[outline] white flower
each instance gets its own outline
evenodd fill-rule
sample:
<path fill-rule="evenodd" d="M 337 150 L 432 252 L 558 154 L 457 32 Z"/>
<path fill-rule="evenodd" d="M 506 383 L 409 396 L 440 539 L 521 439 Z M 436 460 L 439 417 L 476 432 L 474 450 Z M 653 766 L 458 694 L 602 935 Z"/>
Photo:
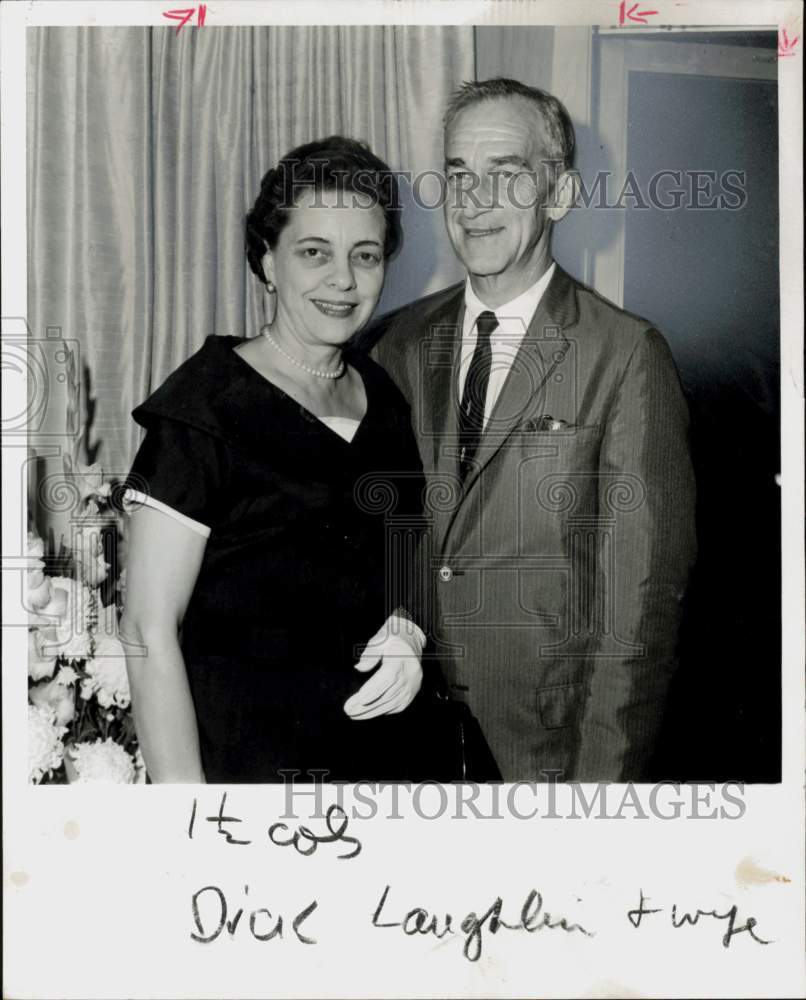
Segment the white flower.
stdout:
<path fill-rule="evenodd" d="M 32 533 L 28 531 L 26 556 L 27 568 L 27 588 L 25 606 L 27 610 L 34 612 L 48 604 L 51 599 L 51 581 L 44 573 L 44 541 Z"/>
<path fill-rule="evenodd" d="M 62 666 L 55 678 L 57 683 L 66 687 L 75 683 L 79 678 L 79 674 L 70 666 Z"/>
<path fill-rule="evenodd" d="M 38 629 L 29 629 L 28 636 L 28 654 L 27 661 L 28 673 L 32 680 L 37 681 L 51 677 L 55 669 L 57 657 L 55 652 L 48 654 L 42 652 L 43 639 Z"/>
<path fill-rule="evenodd" d="M 40 647 L 40 654 L 44 656 L 60 656 L 67 660 L 84 660 L 92 654 L 92 632 L 97 624 L 94 620 L 98 601 L 88 587 L 79 581 L 64 577 L 52 577 L 51 581 L 53 589 L 51 601 L 41 609 L 38 621 L 49 628 L 41 629 L 43 643 Z"/>
<path fill-rule="evenodd" d="M 97 527 L 89 526 L 77 532 L 73 548 L 73 553 L 80 578 L 90 587 L 94 588 L 99 586 L 108 576 L 109 564 L 104 557 L 103 545 L 100 532 Z"/>
<path fill-rule="evenodd" d="M 76 744 L 69 748 L 68 752 L 74 763 L 77 774 L 77 782 L 82 783 L 102 781 L 124 784 L 134 783 L 135 775 L 135 765 L 131 755 L 110 737 L 104 740 L 98 740 Z"/>
<path fill-rule="evenodd" d="M 32 703 L 37 706 L 51 708 L 55 714 L 55 721 L 57 726 L 68 726 L 75 716 L 75 709 L 74 692 L 60 682 L 58 678 L 53 680 L 36 685 L 29 689 L 28 695 Z"/>
<path fill-rule="evenodd" d="M 130 705 L 130 694 L 124 650 L 120 640 L 114 635 L 101 635 L 96 638 L 95 656 L 86 662 L 84 669 L 87 675 L 81 686 L 81 696 L 86 700 L 95 694 L 100 705 L 105 708 L 115 707 L 126 708 Z"/>
<path fill-rule="evenodd" d="M 28 572 L 28 586 L 25 606 L 26 610 L 30 611 L 35 613 L 46 606 L 50 601 L 52 597 L 52 585 L 49 577 L 41 573 L 41 579 L 38 583 L 34 583 L 35 573 Z"/>
<path fill-rule="evenodd" d="M 52 641 L 55 641 L 55 625 L 68 613 L 68 594 L 66 590 L 52 588 L 50 578 L 46 578 L 48 583 L 48 599 L 44 604 L 33 610 L 29 607 L 29 625 L 34 626 L 43 626 L 52 627 L 53 634 Z"/>
<path fill-rule="evenodd" d="M 66 731 L 66 727 L 57 725 L 54 711 L 51 707 L 28 705 L 28 738 L 29 782 L 38 784 L 45 775 L 62 764 L 64 749 L 61 739 Z"/>
<path fill-rule="evenodd" d="M 44 540 L 29 530 L 27 533 L 27 558 L 35 560 L 41 560 L 44 556 Z"/>

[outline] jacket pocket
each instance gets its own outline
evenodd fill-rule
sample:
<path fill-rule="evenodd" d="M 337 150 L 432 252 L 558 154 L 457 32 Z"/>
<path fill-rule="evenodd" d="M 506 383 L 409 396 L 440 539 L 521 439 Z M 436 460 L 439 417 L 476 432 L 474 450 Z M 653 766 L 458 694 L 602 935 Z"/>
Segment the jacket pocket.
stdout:
<path fill-rule="evenodd" d="M 584 683 L 578 682 L 562 685 L 557 685 L 537 689 L 536 696 L 538 716 L 542 725 L 546 729 L 556 729 L 575 725 L 579 717 L 582 707 L 585 689 Z"/>

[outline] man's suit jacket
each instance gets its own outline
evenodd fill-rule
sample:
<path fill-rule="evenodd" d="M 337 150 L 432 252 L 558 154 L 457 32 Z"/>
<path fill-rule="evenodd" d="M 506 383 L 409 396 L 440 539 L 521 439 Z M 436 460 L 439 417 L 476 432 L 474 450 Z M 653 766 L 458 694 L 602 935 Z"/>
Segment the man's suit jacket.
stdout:
<path fill-rule="evenodd" d="M 695 552 L 693 476 L 687 446 L 688 412 L 671 354 L 662 336 L 647 323 L 620 310 L 557 268 L 536 312 L 487 425 L 473 468 L 462 484 L 458 475 L 457 366 L 464 308 L 463 286 L 456 286 L 409 305 L 380 321 L 370 337 L 378 341 L 373 352 L 407 397 L 428 482 L 426 508 L 433 527 L 424 554 L 428 602 L 418 610 L 429 627 L 452 695 L 467 703 L 479 721 L 505 780 L 538 780 L 553 771 L 560 780 L 641 780 L 662 718 L 666 689 L 676 665 L 675 647 L 683 597 Z"/>

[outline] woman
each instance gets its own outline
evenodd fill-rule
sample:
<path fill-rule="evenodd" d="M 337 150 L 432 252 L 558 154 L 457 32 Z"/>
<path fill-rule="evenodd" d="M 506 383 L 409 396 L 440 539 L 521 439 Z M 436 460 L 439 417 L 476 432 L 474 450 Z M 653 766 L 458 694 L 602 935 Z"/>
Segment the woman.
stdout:
<path fill-rule="evenodd" d="M 127 659 L 137 733 L 152 781 L 400 780 L 421 777 L 415 753 L 425 750 L 415 697 L 421 684 L 422 633 L 396 609 L 402 597 L 393 581 L 404 574 L 389 560 L 396 516 L 409 527 L 420 511 L 423 479 L 407 405 L 389 378 L 372 360 L 344 352 L 351 338 L 369 320 L 382 290 L 385 264 L 401 240 L 396 184 L 386 165 L 359 142 L 336 136 L 297 148 L 267 173 L 247 222 L 247 260 L 271 299 L 271 321 L 256 338 L 212 337 L 132 414 L 147 431 L 127 482 L 132 511 L 126 601 L 121 630 L 130 644 Z M 382 662 L 368 681 L 364 672 Z"/>

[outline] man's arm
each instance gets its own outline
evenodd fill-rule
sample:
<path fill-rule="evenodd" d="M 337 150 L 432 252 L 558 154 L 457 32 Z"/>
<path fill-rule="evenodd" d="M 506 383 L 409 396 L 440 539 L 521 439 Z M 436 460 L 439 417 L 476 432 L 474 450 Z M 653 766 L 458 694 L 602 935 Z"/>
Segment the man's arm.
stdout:
<path fill-rule="evenodd" d="M 600 513 L 615 517 L 611 549 L 604 534 L 600 537 L 597 587 L 617 640 L 634 646 L 625 655 L 613 654 L 613 639 L 600 636 L 591 648 L 593 657 L 574 778 L 578 780 L 639 780 L 644 777 L 662 717 L 669 680 L 676 668 L 676 646 L 684 594 L 696 551 L 694 478 L 687 444 L 688 412 L 670 350 L 659 333 L 651 329 L 639 341 L 628 363 L 609 414 L 600 455 Z"/>

